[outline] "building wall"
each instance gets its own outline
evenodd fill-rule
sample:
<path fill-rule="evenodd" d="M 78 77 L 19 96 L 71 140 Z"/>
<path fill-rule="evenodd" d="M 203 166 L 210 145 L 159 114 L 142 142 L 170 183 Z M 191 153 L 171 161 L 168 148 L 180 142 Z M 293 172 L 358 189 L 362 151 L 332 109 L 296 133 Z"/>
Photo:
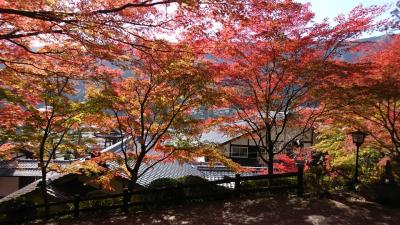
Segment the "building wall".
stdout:
<path fill-rule="evenodd" d="M 239 138 L 238 138 L 226 143 L 220 147 L 221 151 L 223 152 L 225 156 L 230 157 L 233 161 L 238 163 L 244 166 L 265 166 L 265 161 L 264 163 L 260 156 L 254 157 L 253 156 L 254 151 L 257 151 L 257 145 L 251 137 L 245 135 Z M 232 146 L 244 146 L 248 147 L 249 155 L 252 157 L 244 158 L 232 158 L 230 154 L 230 150 Z M 281 141 L 282 143 L 286 143 L 298 134 L 301 133 L 301 129 L 292 127 L 283 132 L 278 141 Z M 315 136 L 312 130 L 302 135 L 295 139 L 299 139 L 302 140 L 305 148 L 312 146 L 315 142 Z M 264 158 L 267 158 L 266 152 L 264 155 Z"/>
<path fill-rule="evenodd" d="M 3 197 L 8 195 L 9 194 L 14 192 L 19 189 L 19 177 L 0 177 L 0 197 Z"/>

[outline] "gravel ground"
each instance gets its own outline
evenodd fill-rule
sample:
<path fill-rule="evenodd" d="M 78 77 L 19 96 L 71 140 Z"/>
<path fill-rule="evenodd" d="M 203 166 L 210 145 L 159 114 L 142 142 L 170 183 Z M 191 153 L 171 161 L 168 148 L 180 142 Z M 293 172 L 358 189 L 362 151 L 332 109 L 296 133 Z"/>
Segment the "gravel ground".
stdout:
<path fill-rule="evenodd" d="M 400 208 L 385 208 L 377 204 L 360 200 L 350 196 L 345 197 L 341 196 L 332 197 L 327 199 L 300 198 L 293 196 L 272 196 L 274 197 L 252 198 L 242 198 L 234 200 L 216 201 L 201 203 L 189 203 L 171 208 L 147 212 L 135 213 L 110 217 L 85 218 L 78 220 L 62 220 L 58 222 L 50 222 L 46 225 L 69 225 L 73 224 L 84 225 L 110 225 L 141 224 L 146 225 L 150 224 L 175 225 L 193 224 L 198 225 L 213 225 L 262 224 L 293 224 L 297 225 L 306 224 L 339 224 L 360 225 L 375 224 L 380 225 L 387 224 L 400 225 Z"/>

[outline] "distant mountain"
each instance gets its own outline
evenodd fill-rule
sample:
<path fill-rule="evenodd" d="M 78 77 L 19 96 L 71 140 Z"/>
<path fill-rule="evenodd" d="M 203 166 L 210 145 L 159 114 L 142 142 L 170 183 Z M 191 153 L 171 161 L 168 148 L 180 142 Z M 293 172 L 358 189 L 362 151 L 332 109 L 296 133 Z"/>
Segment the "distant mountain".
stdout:
<path fill-rule="evenodd" d="M 203 118 L 216 117 L 223 115 L 229 115 L 233 112 L 232 111 L 228 109 L 224 109 L 217 111 L 208 110 L 204 108 L 202 108 L 198 111 L 194 112 L 195 117 L 199 118 Z M 353 62 L 363 55 L 363 52 L 349 53 L 351 52 L 343 52 L 339 59 L 341 59 L 348 62 Z M 386 42 L 391 40 L 392 39 L 392 35 L 383 35 L 381 36 L 372 37 L 361 39 L 358 40 L 361 42 Z M 82 100 L 84 100 L 86 95 L 84 83 L 80 81 L 77 87 L 78 93 L 77 95 L 72 98 Z M 123 75 L 123 77 L 127 77 L 132 76 L 132 73 L 129 71 L 125 71 Z M 118 68 L 118 67 L 110 63 L 106 63 L 106 66 L 108 66 L 111 68 Z M 210 55 L 209 58 L 211 58 L 217 60 L 216 58 Z"/>
<path fill-rule="evenodd" d="M 384 42 L 388 42 L 392 39 L 392 35 L 381 35 L 383 36 L 378 36 L 361 39 L 357 40 L 360 42 L 368 42 L 375 43 Z M 349 53 L 351 52 L 343 52 L 340 58 L 338 58 L 348 62 L 353 62 L 355 61 L 362 56 L 363 56 L 363 52 Z"/>

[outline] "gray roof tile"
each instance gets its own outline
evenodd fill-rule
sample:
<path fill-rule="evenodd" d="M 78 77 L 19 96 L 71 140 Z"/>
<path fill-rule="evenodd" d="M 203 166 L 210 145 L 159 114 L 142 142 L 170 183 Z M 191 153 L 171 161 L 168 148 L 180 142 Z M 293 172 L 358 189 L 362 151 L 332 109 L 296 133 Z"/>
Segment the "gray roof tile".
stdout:
<path fill-rule="evenodd" d="M 190 175 L 204 177 L 202 173 L 198 171 L 196 167 L 190 164 L 186 163 L 181 164 L 177 161 L 172 161 L 174 162 L 162 162 L 158 164 L 155 165 L 155 166 L 144 173 L 143 176 L 138 179 L 138 183 L 143 186 L 147 186 L 148 185 L 153 181 L 157 179 L 164 178 L 174 178 L 174 179 Z M 142 164 L 140 171 L 144 171 L 144 170 L 149 167 L 145 164 Z"/>
<path fill-rule="evenodd" d="M 235 172 L 226 167 L 222 166 L 211 167 L 207 166 L 198 166 L 197 169 L 202 173 L 204 178 L 210 181 L 221 180 L 225 178 L 225 177 L 234 178 L 235 176 L 238 172 Z M 261 170 L 257 170 L 257 168 L 252 168 L 255 169 L 251 172 L 240 172 L 239 174 L 242 176 L 253 176 L 262 174 Z M 230 188 L 234 188 L 234 182 L 230 182 L 232 183 L 228 183 L 221 185 Z M 264 168 L 258 168 L 261 169 L 266 169 Z"/>
<path fill-rule="evenodd" d="M 234 138 L 232 137 L 231 137 L 222 132 L 221 132 L 217 130 L 213 130 L 206 133 L 203 133 L 200 138 L 200 142 L 211 143 L 217 144 L 221 144 L 226 142 Z"/>
<path fill-rule="evenodd" d="M 5 177 L 9 177 L 13 176 L 18 177 L 40 177 L 41 175 L 41 170 L 38 166 L 38 160 L 28 159 L 17 159 L 19 160 L 1 161 L 0 162 L 0 176 Z M 53 162 L 63 166 L 69 165 L 72 161 L 66 160 L 54 160 Z"/>
<path fill-rule="evenodd" d="M 153 167 L 149 169 L 138 179 L 137 183 L 142 186 L 147 186 L 153 181 L 162 178 L 172 178 L 174 179 L 182 177 L 191 175 L 192 176 L 197 176 L 204 177 L 202 173 L 193 165 L 186 163 L 180 163 L 177 161 L 165 161 L 157 164 Z M 151 164 L 142 163 L 139 169 L 139 175 L 145 170 L 150 167 Z M 119 165 L 115 162 L 109 162 L 108 164 L 111 168 L 115 168 Z"/>

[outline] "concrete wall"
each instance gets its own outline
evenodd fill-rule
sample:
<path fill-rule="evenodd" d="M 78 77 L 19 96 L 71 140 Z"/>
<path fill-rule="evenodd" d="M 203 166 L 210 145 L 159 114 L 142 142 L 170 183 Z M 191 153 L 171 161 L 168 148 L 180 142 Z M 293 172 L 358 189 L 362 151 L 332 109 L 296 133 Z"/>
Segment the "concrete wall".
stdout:
<path fill-rule="evenodd" d="M 19 177 L 0 177 L 0 197 L 2 197 L 6 196 L 11 193 L 14 192 L 19 189 Z"/>

